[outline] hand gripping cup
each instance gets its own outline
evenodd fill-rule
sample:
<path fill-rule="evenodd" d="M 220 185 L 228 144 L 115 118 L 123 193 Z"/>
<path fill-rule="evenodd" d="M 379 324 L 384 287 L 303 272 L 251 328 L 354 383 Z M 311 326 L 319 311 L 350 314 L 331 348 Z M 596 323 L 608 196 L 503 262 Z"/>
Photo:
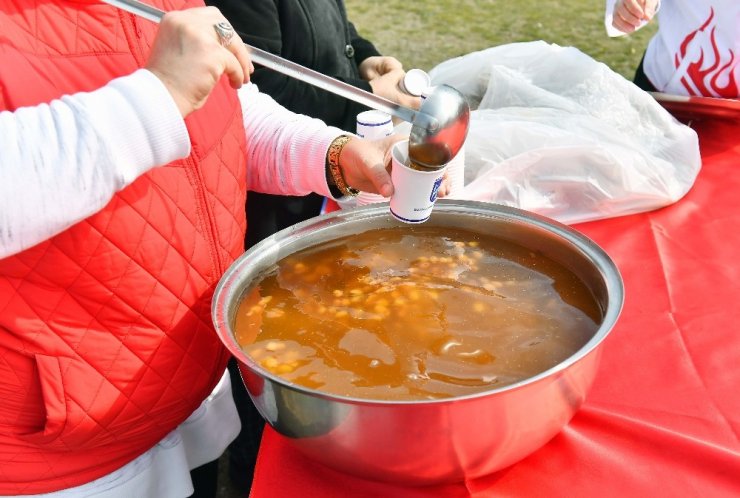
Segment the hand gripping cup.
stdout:
<path fill-rule="evenodd" d="M 421 223 L 429 219 L 445 172 L 445 167 L 433 170 L 416 169 L 413 165 L 409 165 L 408 154 L 408 139 L 396 143 L 392 149 L 392 168 L 391 175 L 394 186 L 394 192 L 390 199 L 390 212 L 397 219 L 406 223 Z"/>
<path fill-rule="evenodd" d="M 372 140 L 376 140 L 393 134 L 394 128 L 391 116 L 383 112 L 375 110 L 367 110 L 358 114 L 356 120 L 356 134 L 360 137 Z M 389 200 L 381 195 L 365 192 L 361 192 L 356 198 L 356 205 L 361 206 L 379 202 L 385 202 Z"/>

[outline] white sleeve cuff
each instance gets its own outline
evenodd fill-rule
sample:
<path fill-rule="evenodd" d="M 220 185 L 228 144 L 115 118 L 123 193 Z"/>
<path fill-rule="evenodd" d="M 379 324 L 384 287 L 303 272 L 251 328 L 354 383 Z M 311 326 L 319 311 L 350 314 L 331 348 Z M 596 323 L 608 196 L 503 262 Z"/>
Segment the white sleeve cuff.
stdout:
<path fill-rule="evenodd" d="M 250 163 L 247 175 L 247 186 L 249 190 L 282 195 L 304 195 L 313 192 L 326 196 L 331 196 L 326 180 L 325 167 L 326 156 L 329 146 L 334 139 L 345 132 L 337 128 L 327 126 L 320 120 L 293 113 L 276 103 L 270 96 L 260 93 L 255 85 L 251 83 L 243 86 L 239 93 L 242 106 L 247 142 L 247 156 Z"/>
<path fill-rule="evenodd" d="M 317 130 L 313 136 L 309 136 L 303 137 L 303 140 L 299 140 L 294 144 L 295 154 L 305 158 L 305 162 L 302 162 L 307 171 L 301 171 L 297 168 L 293 173 L 293 177 L 300 178 L 305 182 L 305 187 L 311 191 L 317 193 L 326 197 L 333 198 L 328 185 L 326 177 L 326 158 L 329 147 L 334 139 L 343 134 L 348 134 L 339 128 L 328 127 Z"/>

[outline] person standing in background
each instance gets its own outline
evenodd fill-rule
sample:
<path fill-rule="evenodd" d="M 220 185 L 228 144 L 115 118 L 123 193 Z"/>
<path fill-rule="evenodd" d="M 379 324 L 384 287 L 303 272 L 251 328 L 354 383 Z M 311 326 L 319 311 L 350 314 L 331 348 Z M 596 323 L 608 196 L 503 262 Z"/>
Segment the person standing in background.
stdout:
<path fill-rule="evenodd" d="M 231 22 L 247 44 L 275 54 L 301 65 L 408 107 L 419 108 L 420 98 L 401 92 L 399 85 L 405 74 L 402 63 L 393 57 L 381 55 L 372 43 L 359 35 L 355 27 L 348 19 L 343 0 L 207 0 L 206 3 L 218 7 Z M 289 110 L 320 119 L 327 124 L 354 133 L 356 116 L 367 107 L 258 65 L 251 79 L 259 88 Z M 248 198 L 248 223 L 250 227 L 245 246 L 249 247 L 275 232 L 299 222 L 320 214 L 324 198 L 315 194 L 302 197 L 277 196 L 259 193 Z"/>
<path fill-rule="evenodd" d="M 359 35 L 355 27 L 348 19 L 343 0 L 206 0 L 208 4 L 218 7 L 248 44 L 408 107 L 419 108 L 421 98 L 402 92 L 399 84 L 405 74 L 402 63 L 394 57 L 382 56 L 372 43 Z M 357 115 L 367 107 L 266 68 L 257 67 L 251 79 L 262 92 L 271 95 L 276 101 L 292 111 L 318 118 L 328 124 L 351 132 L 355 131 Z M 248 248 L 277 231 L 320 214 L 325 197 L 314 194 L 302 197 L 291 197 L 251 192 L 247 200 L 248 231 L 244 246 Z M 242 422 L 242 431 L 229 448 L 230 474 L 233 482 L 245 493 L 249 491 L 264 423 L 243 386 L 234 359 L 229 365 L 237 408 Z"/>
<path fill-rule="evenodd" d="M 740 98 L 740 3 L 736 0 L 662 0 L 606 0 L 605 26 L 609 36 L 621 36 L 637 31 L 658 16 L 658 31 L 650 41 L 633 81 L 643 90 L 664 92 L 670 94 L 735 99 Z"/>

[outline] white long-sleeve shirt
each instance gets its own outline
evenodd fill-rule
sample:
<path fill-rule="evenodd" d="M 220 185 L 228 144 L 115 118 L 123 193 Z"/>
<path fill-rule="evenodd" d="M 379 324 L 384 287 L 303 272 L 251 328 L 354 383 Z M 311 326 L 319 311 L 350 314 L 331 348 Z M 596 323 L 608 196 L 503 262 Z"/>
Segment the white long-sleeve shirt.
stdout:
<path fill-rule="evenodd" d="M 731 98 L 740 98 L 740 0 L 662 0 L 658 13 L 658 31 L 648 44 L 644 61 L 644 71 L 651 83 L 660 91 L 673 94 Z M 606 0 L 605 23 L 608 36 L 620 36 L 625 34 L 613 27 L 612 22 L 615 0 Z"/>
<path fill-rule="evenodd" d="M 51 237 L 103 208 L 113 195 L 150 169 L 190 155 L 190 143 L 185 123 L 171 97 L 159 79 L 147 70 L 140 70 L 130 75 L 118 78 L 98 90 L 66 96 L 50 103 L 0 113 L 0 259 L 23 250 Z M 324 160 L 329 143 L 343 131 L 327 126 L 321 121 L 287 111 L 251 84 L 246 84 L 239 92 L 247 138 L 248 164 L 247 189 L 289 195 L 304 195 L 310 192 L 330 195 L 325 177 Z"/>

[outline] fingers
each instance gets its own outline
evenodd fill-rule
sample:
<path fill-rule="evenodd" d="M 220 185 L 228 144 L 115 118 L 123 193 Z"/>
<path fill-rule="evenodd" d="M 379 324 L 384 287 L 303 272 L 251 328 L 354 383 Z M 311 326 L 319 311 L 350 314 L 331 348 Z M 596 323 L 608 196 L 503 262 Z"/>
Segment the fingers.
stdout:
<path fill-rule="evenodd" d="M 366 184 L 372 185 L 372 189 L 364 189 L 370 192 L 374 191 L 385 197 L 390 197 L 393 193 L 393 186 L 390 175 L 390 168 L 391 160 L 390 151 L 393 143 L 402 138 L 396 139 L 392 136 L 375 141 L 362 140 L 358 139 L 358 146 L 361 146 L 360 155 L 361 168 L 365 177 Z"/>
<path fill-rule="evenodd" d="M 250 56 L 244 44 L 237 34 L 234 37 L 227 47 L 223 47 L 227 55 L 224 60 L 225 66 L 224 71 L 230 81 L 231 86 L 236 89 L 240 88 L 243 84 L 250 81 L 250 76 L 254 69 Z"/>
<path fill-rule="evenodd" d="M 651 19 L 654 12 L 654 6 L 651 12 L 646 12 L 650 10 L 650 7 L 646 7 L 646 0 L 623 0 L 615 6 L 612 25 L 617 29 L 625 33 L 630 33 L 635 31 L 640 25 L 643 22 Z"/>
<path fill-rule="evenodd" d="M 373 182 L 378 189 L 378 192 L 385 197 L 391 197 L 394 192 L 394 187 L 391 180 L 392 156 L 393 146 L 398 142 L 405 140 L 408 136 L 401 134 L 393 134 L 378 141 L 377 144 L 383 152 L 382 167 L 375 170 L 377 181 Z"/>
<path fill-rule="evenodd" d="M 384 197 L 392 197 L 394 190 L 390 175 L 387 169 L 387 165 L 381 162 L 376 162 L 368 165 L 368 176 L 372 184 L 377 192 Z"/>
<path fill-rule="evenodd" d="M 634 24 L 638 23 L 643 20 L 644 12 L 644 2 L 639 0 L 622 0 L 622 9 L 620 9 L 621 14 L 624 19 L 629 23 Z"/>
<path fill-rule="evenodd" d="M 650 21 L 655 16 L 658 6 L 659 0 L 646 0 L 644 8 L 645 18 L 646 21 Z"/>
<path fill-rule="evenodd" d="M 373 79 L 369 81 L 373 93 L 404 106 L 419 109 L 421 101 L 418 96 L 411 95 L 401 90 L 401 83 L 406 73 L 401 69 L 395 69 L 381 76 Z"/>
<path fill-rule="evenodd" d="M 238 34 L 234 33 L 233 37 L 225 48 L 234 59 L 227 59 L 227 71 L 232 87 L 239 88 L 242 84 L 250 81 L 250 75 L 254 72 L 254 67 L 248 49 Z M 218 16 L 221 16 L 222 20 L 228 22 L 219 12 Z"/>
<path fill-rule="evenodd" d="M 208 11 L 208 16 L 204 16 L 207 22 L 211 23 L 212 25 L 216 43 L 222 47 L 222 52 L 225 57 L 223 60 L 224 67 L 223 71 L 227 76 L 232 87 L 237 89 L 250 80 L 250 75 L 254 70 L 249 53 L 245 45 L 238 34 L 234 30 L 218 9 L 214 7 L 207 7 Z M 230 34 L 227 32 L 224 37 L 224 30 L 223 26 L 227 27 Z"/>
<path fill-rule="evenodd" d="M 245 72 L 239 61 L 230 52 L 229 56 L 224 58 L 224 69 L 223 71 L 227 76 L 233 89 L 239 89 L 245 81 Z"/>
<path fill-rule="evenodd" d="M 394 57 L 384 56 L 371 56 L 362 61 L 359 66 L 360 75 L 364 80 L 369 81 L 380 77 L 394 70 L 403 69 L 403 64 Z"/>
<path fill-rule="evenodd" d="M 233 52 L 242 69 L 244 76 L 243 83 L 246 83 L 250 81 L 250 76 L 254 71 L 254 66 L 251 60 L 249 52 L 246 46 L 240 38 L 236 44 L 236 48 Z"/>
<path fill-rule="evenodd" d="M 613 18 L 612 22 L 612 26 L 621 32 L 629 34 L 635 31 L 635 26 L 628 23 L 623 19 L 615 12 Z"/>
<path fill-rule="evenodd" d="M 393 143 L 404 138 L 401 134 L 377 140 L 369 140 L 353 137 L 343 148 L 339 158 L 339 164 L 346 182 L 353 187 L 369 193 L 378 193 L 389 198 L 393 193 L 393 187 L 389 171 L 391 159 L 390 152 Z"/>
<path fill-rule="evenodd" d="M 382 70 L 381 75 L 398 69 L 403 70 L 403 65 L 399 60 L 394 57 L 383 57 L 382 66 Z"/>
<path fill-rule="evenodd" d="M 227 47 L 222 46 L 216 25 L 225 21 L 219 10 L 214 7 L 203 7 L 169 12 L 163 16 L 145 66 L 149 70 L 159 78 L 168 90 L 183 117 L 202 106 L 222 75 L 226 74 L 232 86 L 239 88 L 248 77 L 251 62 L 242 41 L 233 37 Z M 221 26 L 222 36 L 229 30 Z"/>
<path fill-rule="evenodd" d="M 369 81 L 380 76 L 378 69 L 378 62 L 381 57 L 376 56 L 372 56 L 365 59 L 360 63 L 358 67 L 359 73 L 362 79 Z"/>
<path fill-rule="evenodd" d="M 451 181 L 446 170 L 443 175 L 443 180 L 438 190 L 437 194 L 439 198 L 443 198 L 449 195 L 451 190 Z"/>

